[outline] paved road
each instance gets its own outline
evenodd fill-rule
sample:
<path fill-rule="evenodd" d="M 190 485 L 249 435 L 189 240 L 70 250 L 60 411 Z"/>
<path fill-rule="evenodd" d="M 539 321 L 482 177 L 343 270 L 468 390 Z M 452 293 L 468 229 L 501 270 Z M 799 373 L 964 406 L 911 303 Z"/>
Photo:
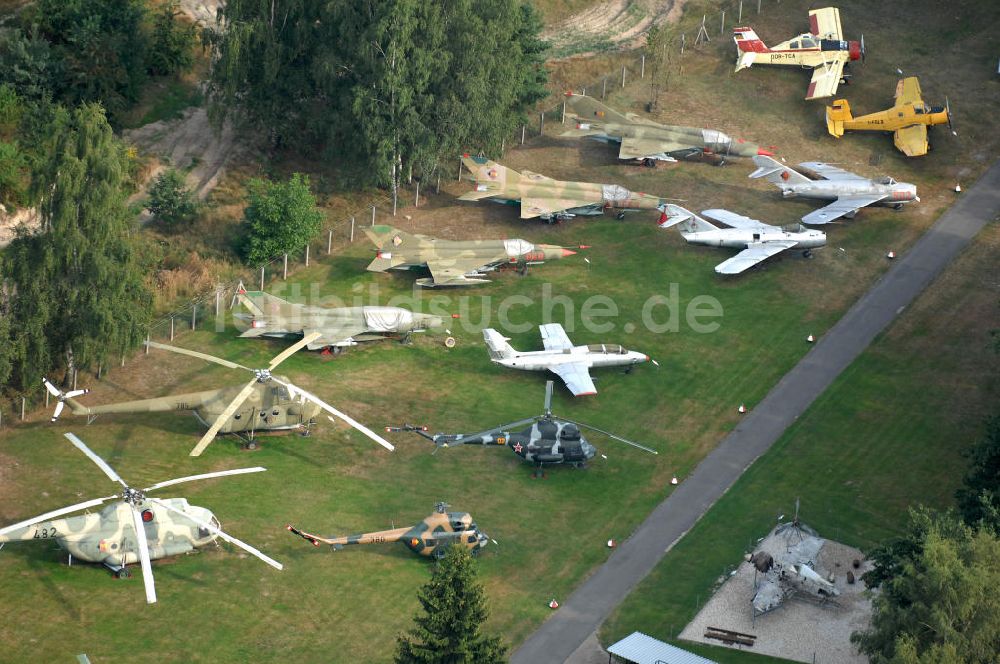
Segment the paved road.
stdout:
<path fill-rule="evenodd" d="M 769 393 L 671 495 L 659 505 L 628 540 L 512 655 L 511 664 L 536 664 L 565 661 L 595 631 L 638 582 L 649 573 L 669 548 L 677 542 L 758 457 L 764 453 L 853 360 L 870 344 L 959 253 L 983 227 L 1000 213 L 1000 160 L 932 226 L 908 253 L 897 259 L 894 265 Z"/>

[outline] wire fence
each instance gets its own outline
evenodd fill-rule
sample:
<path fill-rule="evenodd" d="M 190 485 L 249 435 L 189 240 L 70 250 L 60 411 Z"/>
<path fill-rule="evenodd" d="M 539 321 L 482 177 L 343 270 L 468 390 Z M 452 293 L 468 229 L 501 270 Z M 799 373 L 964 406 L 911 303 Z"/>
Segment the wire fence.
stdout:
<path fill-rule="evenodd" d="M 403 209 L 423 205 L 429 196 L 441 194 L 441 184 L 462 179 L 463 167 L 458 156 L 453 162 L 441 164 L 434 182 L 402 182 L 395 193 L 375 199 L 366 207 L 333 223 L 326 224 L 320 234 L 303 247 L 275 257 L 264 265 L 240 268 L 236 276 L 153 320 L 149 326 L 147 340 L 172 342 L 185 333 L 215 322 L 229 307 L 241 283 L 249 289 L 266 290 L 272 285 L 286 280 L 296 272 L 365 238 L 363 228 L 393 221 Z M 704 13 L 699 21 L 687 13 L 679 24 L 668 26 L 669 38 L 664 42 L 671 54 L 683 58 L 686 51 L 707 44 L 727 44 L 726 30 L 736 26 L 752 11 L 761 13 L 764 0 L 731 0 L 711 5 L 716 13 Z M 567 81 L 573 91 L 603 100 L 637 80 L 645 80 L 653 75 L 653 58 L 645 48 L 618 55 L 615 69 L 583 81 Z M 556 100 L 527 121 L 501 145 L 501 152 L 524 145 L 529 141 L 545 134 L 546 127 L 566 122 L 566 106 L 564 101 Z M 0 401 L 0 429 L 12 422 L 27 420 L 36 408 L 50 407 L 50 396 L 39 378 L 36 387 L 12 400 Z M 76 372 L 70 378 L 73 389 L 83 386 L 91 379 L 99 380 L 114 366 L 124 367 L 130 358 L 148 353 L 148 349 L 140 348 L 115 360 L 107 360 L 94 371 Z M 780 5 L 780 0 L 765 0 L 769 4 Z"/>

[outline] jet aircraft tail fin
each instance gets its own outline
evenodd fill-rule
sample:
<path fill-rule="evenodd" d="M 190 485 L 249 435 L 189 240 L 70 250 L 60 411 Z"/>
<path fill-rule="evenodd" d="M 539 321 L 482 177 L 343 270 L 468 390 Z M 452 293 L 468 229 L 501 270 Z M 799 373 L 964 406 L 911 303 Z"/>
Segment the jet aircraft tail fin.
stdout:
<path fill-rule="evenodd" d="M 683 234 L 706 231 L 717 230 L 717 227 L 690 211 L 680 206 L 669 204 L 660 207 L 662 214 L 659 226 L 666 229 L 677 225 L 679 231 Z"/>
<path fill-rule="evenodd" d="M 237 291 L 237 300 L 250 314 L 234 314 L 234 324 L 241 329 L 241 337 L 257 337 L 265 334 L 286 331 L 298 331 L 303 323 L 304 316 L 302 312 L 303 305 L 292 303 L 262 291 L 249 292 L 245 291 Z"/>
<path fill-rule="evenodd" d="M 754 178 L 766 177 L 768 181 L 779 186 L 785 184 L 802 184 L 810 182 L 810 179 L 798 172 L 782 164 L 769 156 L 757 155 L 752 158 L 758 168 L 747 177 Z"/>
<path fill-rule="evenodd" d="M 515 356 L 516 352 L 508 343 L 508 339 L 492 328 L 483 329 L 483 334 L 491 360 L 498 361 L 511 358 Z"/>
<path fill-rule="evenodd" d="M 844 123 L 853 119 L 852 113 L 850 109 L 849 103 L 845 98 L 834 101 L 832 105 L 826 108 L 826 119 L 829 133 L 835 137 L 841 137 L 844 133 Z"/>
<path fill-rule="evenodd" d="M 465 154 L 462 158 L 463 165 L 470 171 L 477 185 L 477 191 L 483 192 L 502 189 L 506 185 L 518 183 L 521 178 L 521 174 L 496 162 L 480 156 L 472 156 Z"/>

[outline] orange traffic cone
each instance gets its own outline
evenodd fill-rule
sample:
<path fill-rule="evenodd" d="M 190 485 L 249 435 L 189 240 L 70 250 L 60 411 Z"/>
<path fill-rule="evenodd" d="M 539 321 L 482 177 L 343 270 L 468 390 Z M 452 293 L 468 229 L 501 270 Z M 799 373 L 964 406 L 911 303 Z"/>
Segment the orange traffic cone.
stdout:
<path fill-rule="evenodd" d="M 610 548 L 615 548 L 617 544 L 615 540 L 610 538 L 607 542 L 607 547 Z"/>
<path fill-rule="evenodd" d="M 549 603 L 548 605 L 550 609 L 555 609 L 559 608 L 559 603 L 553 598 Z"/>
<path fill-rule="evenodd" d="M 816 340 L 815 339 L 814 335 L 810 334 L 811 335 L 808 335 L 806 340 L 808 343 L 812 343 Z"/>
<path fill-rule="evenodd" d="M 672 484 L 670 485 L 676 485 L 680 482 L 678 482 L 678 478 L 675 476 L 673 476 L 670 483 Z"/>
<path fill-rule="evenodd" d="M 891 260 L 895 258 L 896 256 L 894 251 L 890 250 L 886 255 L 886 258 Z"/>
<path fill-rule="evenodd" d="M 738 413 L 743 414 L 745 414 L 748 410 L 745 405 L 741 403 L 739 407 L 738 408 Z"/>

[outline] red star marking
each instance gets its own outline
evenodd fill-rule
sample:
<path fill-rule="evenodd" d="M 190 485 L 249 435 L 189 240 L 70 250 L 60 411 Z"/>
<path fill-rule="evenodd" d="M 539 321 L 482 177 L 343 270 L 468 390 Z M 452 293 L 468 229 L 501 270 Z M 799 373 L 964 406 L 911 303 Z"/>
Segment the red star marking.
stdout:
<path fill-rule="evenodd" d="M 515 452 L 519 454 L 523 451 L 523 447 L 520 443 L 516 443 L 513 448 Z"/>

